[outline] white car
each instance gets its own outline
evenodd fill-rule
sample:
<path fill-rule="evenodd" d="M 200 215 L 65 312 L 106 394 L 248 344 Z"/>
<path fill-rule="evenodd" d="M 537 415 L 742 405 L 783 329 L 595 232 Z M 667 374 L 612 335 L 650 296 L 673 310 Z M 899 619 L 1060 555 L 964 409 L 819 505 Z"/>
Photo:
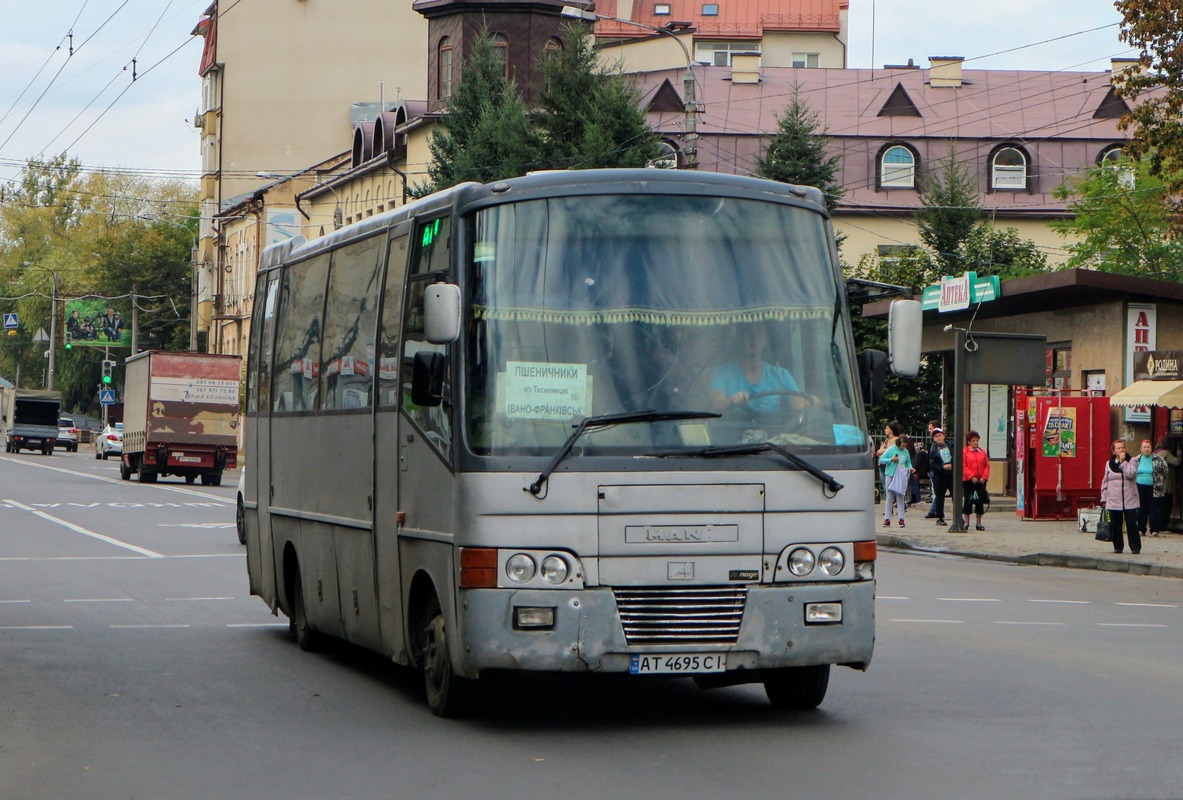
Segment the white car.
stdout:
<path fill-rule="evenodd" d="M 123 422 L 118 422 L 109 425 L 94 439 L 95 459 L 108 459 L 111 454 L 122 455 Z"/>
<path fill-rule="evenodd" d="M 72 418 L 61 417 L 59 420 L 59 429 L 57 438 L 56 447 L 61 447 L 66 449 L 70 452 L 77 452 L 80 433 Z"/>

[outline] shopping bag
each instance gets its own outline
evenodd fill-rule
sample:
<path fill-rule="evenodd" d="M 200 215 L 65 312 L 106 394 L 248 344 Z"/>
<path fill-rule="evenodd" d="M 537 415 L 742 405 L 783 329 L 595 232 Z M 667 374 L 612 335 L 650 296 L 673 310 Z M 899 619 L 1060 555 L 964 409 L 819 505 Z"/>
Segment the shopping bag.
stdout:
<path fill-rule="evenodd" d="M 894 473 L 889 479 L 888 484 L 888 490 L 906 498 L 909 488 L 909 472 L 901 465 L 897 464 L 897 468 Z"/>
<path fill-rule="evenodd" d="M 1103 510 L 1100 515 L 1099 519 L 1096 526 L 1096 530 L 1095 539 L 1098 541 L 1111 542 L 1111 530 L 1108 512 Z"/>

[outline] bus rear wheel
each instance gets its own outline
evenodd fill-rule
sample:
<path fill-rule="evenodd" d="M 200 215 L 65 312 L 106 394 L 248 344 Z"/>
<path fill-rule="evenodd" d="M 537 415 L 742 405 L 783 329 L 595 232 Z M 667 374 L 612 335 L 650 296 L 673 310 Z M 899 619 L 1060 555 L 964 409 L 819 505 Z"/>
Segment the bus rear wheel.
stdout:
<path fill-rule="evenodd" d="M 479 706 L 480 694 L 478 681 L 461 678 L 454 671 L 449 650 L 444 616 L 437 600 L 433 602 L 433 606 L 428 615 L 428 622 L 423 634 L 422 663 L 428 705 L 435 715 L 446 718 L 464 717 L 473 714 Z"/>
<path fill-rule="evenodd" d="M 291 615 L 289 628 L 301 650 L 308 652 L 314 652 L 319 649 L 320 641 L 320 634 L 309 625 L 301 579 L 297 569 L 293 582 L 291 601 Z"/>
<path fill-rule="evenodd" d="M 776 669 L 768 672 L 764 679 L 765 693 L 774 708 L 786 710 L 805 710 L 817 708 L 824 699 L 827 691 L 830 672 L 830 664 L 801 667 Z"/>

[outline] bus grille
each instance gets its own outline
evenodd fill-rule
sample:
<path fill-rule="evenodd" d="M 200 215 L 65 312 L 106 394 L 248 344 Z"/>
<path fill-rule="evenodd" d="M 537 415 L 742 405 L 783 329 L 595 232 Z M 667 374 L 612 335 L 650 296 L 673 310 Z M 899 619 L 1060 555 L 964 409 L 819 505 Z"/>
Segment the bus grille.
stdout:
<path fill-rule="evenodd" d="M 707 587 L 678 589 L 662 588 L 619 588 L 614 591 L 628 645 L 693 644 L 733 644 L 737 641 L 744 610 L 747 590 L 743 588 L 723 587 Z"/>

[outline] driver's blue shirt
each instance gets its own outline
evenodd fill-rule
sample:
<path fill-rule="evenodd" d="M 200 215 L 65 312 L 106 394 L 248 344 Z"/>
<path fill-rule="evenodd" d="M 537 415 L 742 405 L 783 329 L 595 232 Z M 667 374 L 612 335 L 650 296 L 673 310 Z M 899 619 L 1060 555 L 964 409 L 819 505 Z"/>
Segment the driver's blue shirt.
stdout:
<path fill-rule="evenodd" d="M 712 388 L 723 393 L 728 398 L 740 392 L 746 392 L 750 395 L 764 392 L 790 390 L 799 391 L 798 384 L 787 369 L 763 362 L 760 380 L 754 385 L 747 378 L 741 366 L 736 362 L 728 362 L 718 368 L 712 380 Z M 782 396 L 770 395 L 749 400 L 748 405 L 755 410 L 765 412 L 779 411 Z"/>

